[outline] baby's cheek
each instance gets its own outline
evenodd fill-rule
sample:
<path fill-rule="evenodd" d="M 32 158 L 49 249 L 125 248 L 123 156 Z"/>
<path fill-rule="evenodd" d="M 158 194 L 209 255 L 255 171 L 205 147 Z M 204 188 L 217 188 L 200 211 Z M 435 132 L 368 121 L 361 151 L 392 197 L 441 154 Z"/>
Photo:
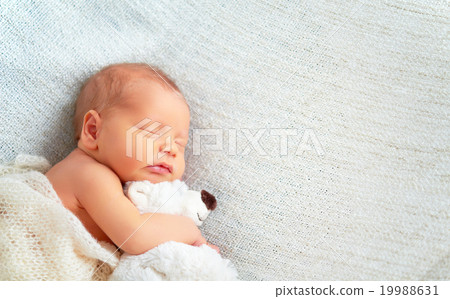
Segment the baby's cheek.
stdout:
<path fill-rule="evenodd" d="M 182 176 L 185 170 L 185 163 L 184 158 L 179 164 L 177 168 L 178 168 L 175 175 L 177 177 L 174 179 L 181 179 Z"/>

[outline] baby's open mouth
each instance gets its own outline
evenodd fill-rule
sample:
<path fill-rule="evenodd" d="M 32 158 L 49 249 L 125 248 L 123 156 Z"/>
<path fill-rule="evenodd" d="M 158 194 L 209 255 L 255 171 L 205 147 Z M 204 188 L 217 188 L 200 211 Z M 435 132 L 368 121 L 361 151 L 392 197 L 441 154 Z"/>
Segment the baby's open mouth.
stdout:
<path fill-rule="evenodd" d="M 167 173 L 172 173 L 172 166 L 165 163 L 159 163 L 161 164 L 151 165 L 147 166 L 146 168 L 150 170 L 151 172 L 156 173 L 164 174 Z"/>

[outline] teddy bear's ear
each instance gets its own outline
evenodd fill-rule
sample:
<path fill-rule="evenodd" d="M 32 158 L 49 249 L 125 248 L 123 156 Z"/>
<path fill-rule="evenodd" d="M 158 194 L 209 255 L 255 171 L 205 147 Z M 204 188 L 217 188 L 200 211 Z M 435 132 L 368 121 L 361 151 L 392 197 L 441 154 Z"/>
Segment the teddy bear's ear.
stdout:
<path fill-rule="evenodd" d="M 213 211 L 217 206 L 217 202 L 214 196 L 208 192 L 204 190 L 201 190 L 201 198 L 208 210 Z"/>

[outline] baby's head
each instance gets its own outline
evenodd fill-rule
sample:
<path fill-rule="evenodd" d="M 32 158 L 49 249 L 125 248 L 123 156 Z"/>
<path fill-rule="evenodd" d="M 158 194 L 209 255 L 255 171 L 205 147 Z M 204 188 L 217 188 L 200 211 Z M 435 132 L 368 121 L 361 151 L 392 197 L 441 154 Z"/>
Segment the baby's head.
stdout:
<path fill-rule="evenodd" d="M 153 183 L 180 179 L 184 172 L 185 167 L 184 152 L 188 140 L 189 122 L 189 107 L 174 82 L 161 71 L 146 64 L 137 64 L 127 63 L 111 65 L 103 69 L 90 78 L 84 85 L 77 99 L 74 120 L 75 137 L 78 143 L 78 148 L 102 164 L 106 165 L 116 173 L 122 182 L 129 181 L 148 180 Z"/>

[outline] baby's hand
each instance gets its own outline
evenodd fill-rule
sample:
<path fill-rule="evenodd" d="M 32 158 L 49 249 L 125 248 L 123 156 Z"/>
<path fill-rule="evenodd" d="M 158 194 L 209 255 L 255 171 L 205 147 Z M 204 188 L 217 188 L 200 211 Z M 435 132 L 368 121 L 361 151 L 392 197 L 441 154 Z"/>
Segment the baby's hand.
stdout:
<path fill-rule="evenodd" d="M 205 244 L 215 250 L 216 250 L 216 252 L 220 254 L 220 248 L 212 244 L 208 243 L 204 237 L 200 236 L 200 238 L 192 244 L 192 246 L 196 246 L 198 247 Z"/>
<path fill-rule="evenodd" d="M 205 244 L 207 245 L 213 249 L 217 251 L 216 252 L 220 254 L 220 250 L 218 246 L 208 243 Z"/>

